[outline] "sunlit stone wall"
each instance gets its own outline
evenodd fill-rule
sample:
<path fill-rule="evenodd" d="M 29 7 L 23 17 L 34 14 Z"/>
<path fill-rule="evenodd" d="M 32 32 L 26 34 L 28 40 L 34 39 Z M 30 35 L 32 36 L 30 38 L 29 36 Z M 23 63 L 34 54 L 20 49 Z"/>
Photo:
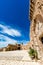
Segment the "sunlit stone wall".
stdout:
<path fill-rule="evenodd" d="M 34 13 L 29 15 L 32 16 L 30 18 L 31 22 L 30 33 L 31 42 L 33 46 L 33 48 L 37 50 L 40 58 L 42 56 L 43 58 L 43 0 L 31 0 L 30 2 L 33 1 L 34 2 L 35 1 L 35 3 L 33 7 L 34 7 L 33 12 Z M 30 14 L 32 12 L 31 10 L 32 4 L 31 6 L 32 2 L 30 5 Z"/>

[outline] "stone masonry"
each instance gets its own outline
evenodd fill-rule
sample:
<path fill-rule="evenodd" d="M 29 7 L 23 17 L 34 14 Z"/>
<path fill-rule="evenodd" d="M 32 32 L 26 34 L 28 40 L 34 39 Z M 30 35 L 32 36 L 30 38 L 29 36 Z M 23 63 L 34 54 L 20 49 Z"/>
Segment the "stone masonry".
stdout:
<path fill-rule="evenodd" d="M 30 36 L 31 40 L 30 40 L 33 47 L 33 48 L 37 50 L 39 55 L 39 58 L 42 58 L 43 56 L 43 0 L 30 0 L 30 18 L 31 22 L 30 31 Z"/>

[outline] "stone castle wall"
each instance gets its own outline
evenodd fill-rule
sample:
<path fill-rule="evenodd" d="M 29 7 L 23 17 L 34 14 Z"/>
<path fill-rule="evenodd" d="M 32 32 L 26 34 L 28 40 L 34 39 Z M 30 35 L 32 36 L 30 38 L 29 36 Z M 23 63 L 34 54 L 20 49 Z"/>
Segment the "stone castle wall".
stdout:
<path fill-rule="evenodd" d="M 34 7 L 33 14 L 29 14 L 34 16 L 32 16 L 32 20 L 30 17 L 31 20 L 31 24 L 30 33 L 31 42 L 33 46 L 33 48 L 37 50 L 39 54 L 39 56 L 42 56 L 43 58 L 43 0 L 30 0 L 32 1 L 30 8 L 31 8 L 32 5 L 34 1 L 35 1 L 35 4 L 33 5 Z M 32 12 L 31 9 L 30 10 L 30 12 Z"/>

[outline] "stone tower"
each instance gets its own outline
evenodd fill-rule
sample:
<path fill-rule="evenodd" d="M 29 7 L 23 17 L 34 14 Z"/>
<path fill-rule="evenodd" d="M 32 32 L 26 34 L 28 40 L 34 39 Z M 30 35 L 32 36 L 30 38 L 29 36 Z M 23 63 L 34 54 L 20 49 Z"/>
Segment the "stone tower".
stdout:
<path fill-rule="evenodd" d="M 39 57 L 41 57 L 42 59 L 43 55 L 43 0 L 30 0 L 30 18 L 31 22 L 30 31 L 30 40 L 33 48 L 37 50 L 39 55 Z"/>

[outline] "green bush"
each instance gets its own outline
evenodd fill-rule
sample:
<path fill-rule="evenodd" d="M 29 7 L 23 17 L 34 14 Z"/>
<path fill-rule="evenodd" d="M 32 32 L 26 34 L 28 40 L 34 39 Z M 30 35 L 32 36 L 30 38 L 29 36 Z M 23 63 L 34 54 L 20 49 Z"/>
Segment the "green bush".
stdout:
<path fill-rule="evenodd" d="M 38 55 L 37 51 L 31 48 L 30 47 L 29 54 L 32 59 L 38 59 Z"/>

